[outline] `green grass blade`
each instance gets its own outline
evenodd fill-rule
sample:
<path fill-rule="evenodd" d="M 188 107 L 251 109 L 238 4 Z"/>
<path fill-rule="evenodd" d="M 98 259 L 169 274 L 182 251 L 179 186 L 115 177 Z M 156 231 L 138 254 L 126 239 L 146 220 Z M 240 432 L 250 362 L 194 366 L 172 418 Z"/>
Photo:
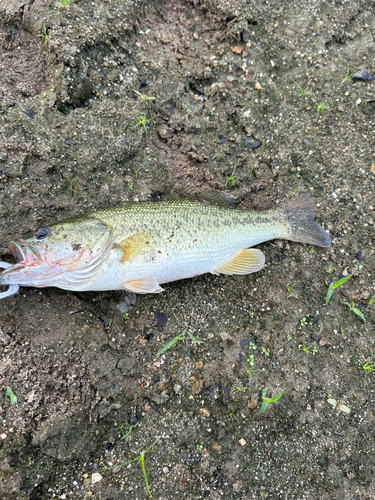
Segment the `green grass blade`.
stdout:
<path fill-rule="evenodd" d="M 365 324 L 366 322 L 366 320 L 362 312 L 358 309 L 354 307 L 353 309 L 352 309 L 354 313 L 360 317 L 363 321 Z"/>
<path fill-rule="evenodd" d="M 263 414 L 266 410 L 269 404 L 267 400 L 263 399 L 262 405 L 260 411 L 256 414 L 258 415 Z"/>
<path fill-rule="evenodd" d="M 331 298 L 333 294 L 333 283 L 330 283 L 326 296 L 325 302 L 327 307 L 327 305 L 328 305 Z"/>
<path fill-rule="evenodd" d="M 348 275 L 342 278 L 338 281 L 332 285 L 332 289 L 336 289 L 337 288 L 343 284 L 347 281 L 352 277 L 352 274 L 348 274 Z"/>
<path fill-rule="evenodd" d="M 284 391 L 282 391 L 277 394 L 277 395 L 272 398 L 268 399 L 269 398 L 265 399 L 268 403 L 272 403 L 277 401 L 282 395 Z"/>
<path fill-rule="evenodd" d="M 185 338 L 186 330 L 186 328 L 183 332 L 174 338 L 169 342 L 161 349 L 158 352 L 156 356 L 157 357 L 159 356 L 179 341 L 183 340 Z"/>

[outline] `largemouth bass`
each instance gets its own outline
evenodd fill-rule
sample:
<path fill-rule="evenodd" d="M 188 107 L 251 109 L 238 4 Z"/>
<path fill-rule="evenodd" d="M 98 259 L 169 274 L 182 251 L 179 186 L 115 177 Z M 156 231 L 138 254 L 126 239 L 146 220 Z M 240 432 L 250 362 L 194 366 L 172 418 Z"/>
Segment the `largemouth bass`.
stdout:
<path fill-rule="evenodd" d="M 207 205 L 191 200 L 139 203 L 98 211 L 71 218 L 51 226 L 38 229 L 33 237 L 9 242 L 9 247 L 18 262 L 0 273 L 0 284 L 42 287 L 53 286 L 68 290 L 89 291 L 126 290 L 137 293 L 157 293 L 163 291 L 160 284 L 208 273 L 236 274 L 241 275 L 257 272 L 264 266 L 265 258 L 261 251 L 249 247 L 277 238 L 327 247 L 331 244 L 328 234 L 322 227 L 313 222 L 316 206 L 309 194 L 301 194 L 282 208 L 261 212 L 225 208 L 215 204 Z"/>

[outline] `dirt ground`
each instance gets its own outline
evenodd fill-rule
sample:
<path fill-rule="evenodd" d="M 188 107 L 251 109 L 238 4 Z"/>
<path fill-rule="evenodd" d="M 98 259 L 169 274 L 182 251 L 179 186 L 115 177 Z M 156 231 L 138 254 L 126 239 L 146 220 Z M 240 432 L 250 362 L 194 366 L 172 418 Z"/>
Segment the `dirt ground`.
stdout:
<path fill-rule="evenodd" d="M 146 500 L 152 494 L 153 499 L 272 499 L 374 500 L 373 472 L 375 467 L 375 397 L 374 282 L 375 81 L 353 80 L 351 75 L 363 69 L 375 73 L 375 2 L 368 0 L 288 0 L 192 0 L 139 1 L 37 0 L 33 1 L 1 0 L 0 7 L 0 259 L 12 262 L 7 241 L 77 213 L 134 201 L 177 198 L 205 190 L 222 190 L 234 196 L 238 209 L 266 209 L 308 190 L 318 205 L 317 221 L 330 231 L 332 247 L 324 250 L 296 243 L 270 242 L 259 246 L 267 257 L 264 270 L 249 276 L 207 275 L 166 285 L 164 294 L 139 296 L 123 292 L 91 293 L 69 292 L 53 288 L 23 288 L 16 297 L 0 302 L 0 498 L 5 500 L 50 499 Z M 328 286 L 349 273 L 352 277 L 334 291 L 328 307 L 324 304 Z M 284 390 L 281 398 L 258 416 L 265 387 L 269 398 Z M 158 351 L 186 328 L 185 338 L 158 357 Z M 18 401 L 12 405 L 7 386 Z"/>

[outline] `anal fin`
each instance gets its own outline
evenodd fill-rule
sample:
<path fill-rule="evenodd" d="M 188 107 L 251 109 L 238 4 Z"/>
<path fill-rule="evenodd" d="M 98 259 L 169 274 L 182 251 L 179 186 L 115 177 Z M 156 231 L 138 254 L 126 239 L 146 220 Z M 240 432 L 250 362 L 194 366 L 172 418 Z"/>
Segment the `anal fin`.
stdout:
<path fill-rule="evenodd" d="M 224 274 L 234 274 L 243 275 L 253 273 L 258 271 L 263 268 L 265 261 L 265 256 L 260 250 L 256 249 L 243 249 L 231 260 L 216 269 L 217 272 Z"/>
<path fill-rule="evenodd" d="M 132 280 L 128 281 L 123 284 L 123 289 L 132 292 L 141 294 L 152 293 L 161 293 L 164 289 L 160 287 L 158 282 L 154 276 L 148 276 L 146 277 Z"/>

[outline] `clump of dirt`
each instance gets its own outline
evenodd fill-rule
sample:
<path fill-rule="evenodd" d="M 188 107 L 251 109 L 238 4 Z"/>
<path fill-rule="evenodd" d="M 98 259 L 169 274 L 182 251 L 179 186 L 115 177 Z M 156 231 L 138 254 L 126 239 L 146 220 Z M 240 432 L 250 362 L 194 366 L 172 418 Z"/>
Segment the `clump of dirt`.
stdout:
<path fill-rule="evenodd" d="M 318 205 L 317 219 L 331 233 L 332 247 L 325 250 L 281 241 L 262 244 L 267 266 L 251 276 L 204 276 L 167 285 L 162 295 L 137 296 L 123 292 L 85 293 L 23 288 L 18 296 L 0 303 L 0 497 L 8 499 L 64 498 L 131 499 L 148 497 L 142 466 L 136 459 L 143 453 L 149 488 L 154 498 L 312 499 L 373 498 L 374 349 L 374 158 L 373 154 L 374 82 L 352 80 L 351 75 L 364 68 L 372 73 L 374 21 L 371 4 L 354 0 L 344 5 L 317 1 L 301 2 L 187 1 L 35 2 L 22 6 L 10 0 L 0 13 L 0 194 L 1 260 L 12 260 L 6 241 L 68 216 L 121 203 L 182 197 L 208 190 L 224 190 L 234 198 L 238 209 L 267 209 L 309 190 Z M 264 388 L 270 398 L 283 390 L 282 397 L 259 416 Z M 350 280 L 335 289 L 328 306 L 324 300 L 329 285 L 350 274 Z M 186 329 L 172 347 L 158 356 L 160 349 Z M 13 405 L 6 388 L 18 399 Z"/>

